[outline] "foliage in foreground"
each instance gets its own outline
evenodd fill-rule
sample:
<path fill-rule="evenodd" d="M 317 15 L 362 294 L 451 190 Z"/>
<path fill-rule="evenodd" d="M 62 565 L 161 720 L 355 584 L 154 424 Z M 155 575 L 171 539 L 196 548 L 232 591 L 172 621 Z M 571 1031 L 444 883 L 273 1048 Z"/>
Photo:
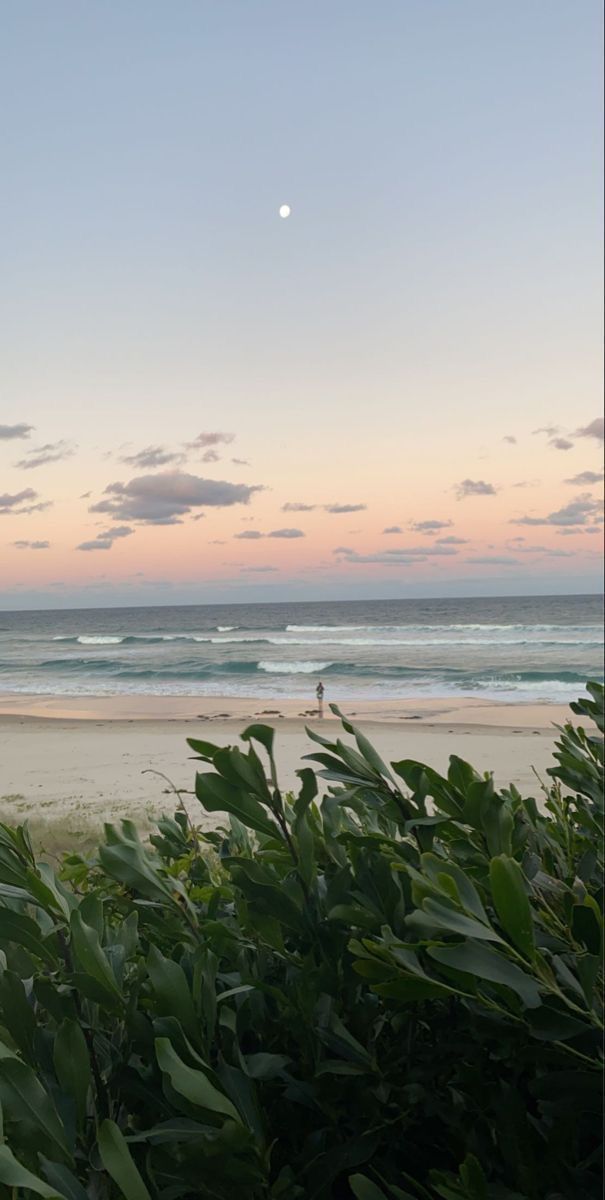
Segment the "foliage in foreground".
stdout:
<path fill-rule="evenodd" d="M 0 827 L 0 1098 L 4 1120 L 0 1156 L 0 1196 L 106 1200 L 175 1200 L 179 1197 L 254 1200 L 534 1200 L 599 1196 L 603 790 L 603 688 L 590 685 L 591 699 L 574 705 L 601 733 L 562 728 L 544 810 L 511 787 L 501 792 L 454 755 L 446 778 L 412 760 L 385 765 L 363 735 L 342 719 L 346 739 L 309 733 L 316 746 L 295 797 L 283 796 L 277 784 L 271 728 L 252 725 L 243 736 L 245 751 L 190 739 L 201 765 L 195 792 L 206 811 L 227 814 L 224 829 L 201 836 L 181 811 L 161 821 L 149 847 L 129 822 L 110 827 L 94 861 L 71 854 L 58 875 L 34 858 L 26 828 Z"/>

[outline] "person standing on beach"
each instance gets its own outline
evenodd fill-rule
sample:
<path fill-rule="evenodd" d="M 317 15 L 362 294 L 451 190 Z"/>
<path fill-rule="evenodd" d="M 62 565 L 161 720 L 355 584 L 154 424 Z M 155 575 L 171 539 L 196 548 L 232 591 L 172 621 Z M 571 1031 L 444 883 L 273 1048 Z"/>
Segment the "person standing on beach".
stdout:
<path fill-rule="evenodd" d="M 323 718 L 323 710 L 324 688 L 323 684 L 320 679 L 318 683 L 316 690 L 316 695 L 318 703 L 318 714 L 320 718 Z"/>

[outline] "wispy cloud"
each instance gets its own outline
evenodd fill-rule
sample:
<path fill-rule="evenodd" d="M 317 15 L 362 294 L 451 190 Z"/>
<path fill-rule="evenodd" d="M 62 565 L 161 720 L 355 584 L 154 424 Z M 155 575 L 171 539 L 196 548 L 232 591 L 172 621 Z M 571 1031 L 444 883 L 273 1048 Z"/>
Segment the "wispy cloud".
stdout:
<path fill-rule="evenodd" d="M 564 480 L 564 483 L 575 486 L 588 486 L 596 484 L 604 480 L 604 473 L 587 470 L 571 478 Z"/>
<path fill-rule="evenodd" d="M 561 437 L 550 438 L 549 444 L 554 448 L 561 451 L 566 451 L 573 448 L 573 443 L 566 438 Z"/>
<path fill-rule="evenodd" d="M 330 514 L 345 514 L 367 510 L 367 505 L 362 503 L 334 503 L 323 506 L 324 511 Z"/>
<path fill-rule="evenodd" d="M 233 458 L 230 460 L 234 465 L 246 467 L 250 465 L 249 461 L 239 458 Z"/>
<path fill-rule="evenodd" d="M 12 440 L 28 438 L 35 427 L 25 423 L 17 423 L 12 425 L 4 424 L 0 424 L 0 440 Z"/>
<path fill-rule="evenodd" d="M 39 501 L 37 492 L 30 488 L 26 488 L 19 492 L 12 494 L 8 493 L 0 494 L 0 515 L 23 515 L 46 510 L 52 505 L 52 501 Z"/>
<path fill-rule="evenodd" d="M 451 546 L 434 544 L 425 546 L 400 547 L 363 554 L 355 551 L 348 547 L 338 547 L 332 552 L 342 560 L 352 563 L 365 563 L 376 562 L 393 565 L 401 563 L 410 564 L 417 561 L 424 562 L 434 557 L 448 557 L 455 556 L 458 552 Z"/>
<path fill-rule="evenodd" d="M 474 496 L 490 496 L 496 494 L 496 489 L 493 484 L 480 480 L 465 479 L 454 487 L 459 500 Z"/>
<path fill-rule="evenodd" d="M 506 443 L 513 445 L 517 445 L 517 438 L 512 435 L 505 435 L 502 440 Z"/>
<path fill-rule="evenodd" d="M 284 539 L 297 539 L 305 537 L 304 531 L 296 528 L 282 528 L 271 531 L 268 535 L 269 538 Z"/>
<path fill-rule="evenodd" d="M 461 538 L 453 535 L 449 535 L 437 539 L 435 544 L 442 545 L 452 545 L 450 546 L 468 544 L 469 539 Z"/>
<path fill-rule="evenodd" d="M 385 528 L 382 531 L 384 535 L 402 534 L 403 530 L 401 526 L 397 525 L 393 525 Z"/>
<path fill-rule="evenodd" d="M 244 530 L 233 535 L 236 540 L 259 540 L 265 536 L 263 533 L 257 530 Z"/>
<path fill-rule="evenodd" d="M 449 527 L 453 525 L 453 520 L 431 520 L 427 520 L 412 522 L 409 527 L 412 531 L 424 534 L 432 534 Z"/>
<path fill-rule="evenodd" d="M 238 504 L 247 504 L 254 493 L 262 489 L 258 485 L 252 486 L 216 480 L 209 480 L 187 473 L 175 471 L 136 477 L 125 484 L 118 482 L 110 484 L 104 491 L 107 498 L 91 506 L 90 511 L 110 514 L 119 519 L 157 525 L 180 523 L 183 516 L 190 514 L 193 509 L 211 507 L 228 507 Z"/>
<path fill-rule="evenodd" d="M 231 444 L 235 439 L 235 434 L 226 432 L 216 432 L 202 432 L 190 442 L 186 443 L 187 448 L 193 450 L 205 449 L 205 448 Z"/>
<path fill-rule="evenodd" d="M 512 557 L 500 556 L 474 556 L 464 559 L 465 563 L 477 565 L 488 565 L 511 566 L 520 565 L 520 560 Z"/>
<path fill-rule="evenodd" d="M 81 551 L 109 550 L 115 541 L 132 535 L 134 531 L 128 526 L 115 526 L 101 532 L 93 539 L 81 543 L 75 548 Z"/>
<path fill-rule="evenodd" d="M 50 542 L 47 540 L 38 540 L 34 541 L 22 540 L 18 540 L 12 543 L 14 547 L 20 550 L 30 549 L 33 550 L 44 550 L 50 548 Z"/>
<path fill-rule="evenodd" d="M 603 442 L 605 436 L 604 431 L 605 422 L 603 417 L 598 417 L 586 426 L 575 431 L 575 436 L 580 437 L 589 437 L 597 440 Z"/>
<path fill-rule="evenodd" d="M 379 564 L 393 566 L 410 565 L 427 561 L 426 556 L 405 556 L 397 554 L 389 554 L 385 552 L 362 554 L 349 549 L 348 552 L 339 554 L 340 561 L 352 564 Z"/>
<path fill-rule="evenodd" d="M 21 469 L 33 469 L 45 465 L 62 461 L 74 455 L 77 447 L 64 439 L 55 443 L 48 443 L 28 451 L 24 458 L 15 463 L 15 467 Z"/>
<path fill-rule="evenodd" d="M 287 502 L 282 507 L 282 512 L 308 512 L 315 511 L 318 506 L 314 504 L 310 504 L 302 502 Z"/>
<path fill-rule="evenodd" d="M 180 452 L 170 450 L 165 447 L 154 445 L 149 445 L 136 453 L 122 457 L 120 461 L 137 468 L 152 468 L 185 462 L 185 455 Z"/>
<path fill-rule="evenodd" d="M 603 506 L 601 501 L 597 500 L 588 493 L 584 493 L 560 509 L 541 517 L 526 515 L 520 518 L 515 518 L 510 522 L 517 525 L 538 526 L 548 525 L 561 526 L 584 525 L 589 523 L 591 518 L 596 518 L 602 511 Z"/>

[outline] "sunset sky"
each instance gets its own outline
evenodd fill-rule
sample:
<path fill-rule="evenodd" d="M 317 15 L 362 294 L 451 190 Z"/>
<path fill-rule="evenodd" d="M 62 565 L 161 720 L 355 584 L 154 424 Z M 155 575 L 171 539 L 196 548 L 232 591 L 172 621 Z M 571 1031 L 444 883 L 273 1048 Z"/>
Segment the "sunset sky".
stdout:
<path fill-rule="evenodd" d="M 5 609 L 123 604 L 601 591 L 603 432 L 601 398 L 601 3 L 597 0 L 533 0 L 499 4 L 476 0 L 307 0 L 299 4 L 260 0 L 121 0 L 118 4 L 24 1 L 1 4 L 0 97 L 3 179 L 0 201 L 0 606 Z"/>

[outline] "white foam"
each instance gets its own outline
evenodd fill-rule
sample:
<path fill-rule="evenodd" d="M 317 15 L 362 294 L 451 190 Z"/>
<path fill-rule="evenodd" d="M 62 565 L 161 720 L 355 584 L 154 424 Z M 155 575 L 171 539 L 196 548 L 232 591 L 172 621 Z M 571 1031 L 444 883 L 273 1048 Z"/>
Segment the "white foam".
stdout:
<path fill-rule="evenodd" d="M 88 644 L 92 645 L 97 644 L 101 645 L 108 644 L 119 644 L 123 642 L 124 638 L 120 636 L 79 636 L 76 641 L 81 644 Z"/>
<path fill-rule="evenodd" d="M 330 662 L 312 662 L 310 661 L 298 662 L 259 661 L 258 666 L 259 670 L 269 673 L 284 674 L 313 674 L 325 670 L 332 665 Z"/>

